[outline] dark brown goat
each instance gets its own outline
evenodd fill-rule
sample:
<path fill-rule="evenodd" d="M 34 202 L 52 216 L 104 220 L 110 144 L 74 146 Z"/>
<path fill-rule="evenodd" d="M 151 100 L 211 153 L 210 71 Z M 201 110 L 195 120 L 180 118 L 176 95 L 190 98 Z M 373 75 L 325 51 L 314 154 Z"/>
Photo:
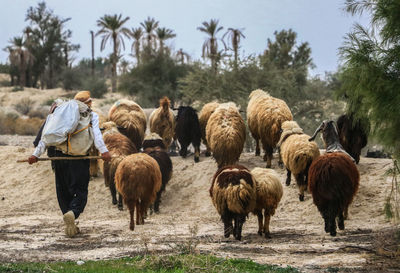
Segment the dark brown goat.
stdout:
<path fill-rule="evenodd" d="M 190 144 L 192 144 L 194 148 L 195 152 L 194 159 L 195 162 L 199 162 L 200 150 L 201 133 L 200 129 L 199 120 L 196 111 L 192 107 L 188 106 L 180 106 L 178 109 L 178 114 L 176 118 L 176 124 L 175 133 L 178 140 L 181 146 L 179 153 L 184 159 L 187 155 L 187 149 Z"/>
<path fill-rule="evenodd" d="M 248 214 L 250 212 L 254 210 L 256 201 L 256 184 L 250 172 L 246 167 L 239 165 L 230 165 L 220 168 L 214 175 L 209 192 L 213 203 L 218 212 L 219 213 L 224 224 L 224 235 L 227 239 L 233 231 L 234 236 L 237 240 L 241 240 L 242 228 Z M 234 221 L 234 226 L 232 225 L 232 221 Z"/>
<path fill-rule="evenodd" d="M 158 138 L 148 139 L 146 137 L 143 143 L 144 152 L 149 155 L 156 160 L 159 166 L 161 172 L 162 178 L 162 182 L 160 190 L 157 192 L 157 196 L 154 205 L 154 212 L 159 213 L 159 206 L 161 202 L 161 194 L 165 189 L 168 182 L 171 178 L 173 169 L 172 162 L 169 156 L 165 150 L 164 143 L 161 138 L 157 139 Z"/>
<path fill-rule="evenodd" d="M 347 219 L 348 211 L 348 207 L 351 203 L 358 189 L 360 176 L 356 166 L 351 158 L 342 148 L 339 142 L 339 138 L 336 126 L 334 121 L 324 121 L 309 140 L 313 140 L 318 132 L 322 130 L 323 134 L 323 139 L 326 145 L 327 153 L 314 160 L 310 167 L 308 174 L 309 184 L 308 188 L 312 195 L 314 203 L 317 207 L 324 219 L 325 225 L 325 231 L 330 233 L 331 236 L 336 236 L 336 217 L 338 217 L 338 228 L 344 230 L 344 219 Z"/>
<path fill-rule="evenodd" d="M 353 115 L 341 115 L 337 121 L 338 131 L 340 142 L 345 150 L 355 159 L 356 164 L 359 164 L 360 156 L 362 148 L 366 146 L 368 138 L 369 126 L 364 125 L 360 120 L 354 121 Z"/>

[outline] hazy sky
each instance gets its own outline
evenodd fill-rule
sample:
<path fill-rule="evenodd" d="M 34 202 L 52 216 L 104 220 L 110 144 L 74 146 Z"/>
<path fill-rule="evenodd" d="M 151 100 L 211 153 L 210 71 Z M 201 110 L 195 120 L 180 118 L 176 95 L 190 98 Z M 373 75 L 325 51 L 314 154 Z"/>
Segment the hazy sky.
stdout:
<path fill-rule="evenodd" d="M 241 55 L 260 54 L 267 47 L 267 38 L 274 39 L 273 31 L 292 28 L 298 35 L 297 42 L 308 42 L 312 50 L 312 57 L 316 66 L 312 73 L 314 75 L 336 70 L 338 63 L 338 48 L 343 44 L 343 38 L 351 29 L 354 22 L 358 22 L 364 25 L 368 24 L 366 18 L 353 17 L 342 10 L 345 0 L 195 0 L 112 0 L 46 0 L 47 6 L 53 10 L 55 14 L 63 18 L 71 18 L 66 27 L 72 30 L 72 42 L 82 45 L 79 52 L 74 54 L 78 60 L 85 57 L 90 59 L 90 30 L 97 31 L 96 21 L 105 14 L 120 14 L 131 17 L 126 26 L 130 28 L 137 27 L 149 16 L 159 21 L 159 26 L 172 29 L 178 35 L 168 43 L 177 50 L 181 48 L 196 59 L 200 59 L 202 43 L 207 36 L 196 29 L 204 21 L 216 18 L 225 29 L 219 33 L 221 37 L 229 27 L 236 28 L 244 28 L 243 34 L 247 37 L 242 40 Z M 19 35 L 27 24 L 25 17 L 27 9 L 31 6 L 36 6 L 39 1 L 29 0 L 0 0 L 2 8 L 0 12 L 0 62 L 4 63 L 7 59 L 7 53 L 3 51 L 12 37 Z M 100 53 L 100 36 L 95 39 L 95 56 L 104 56 L 112 51 L 111 43 Z M 130 53 L 131 41 L 126 40 L 125 57 Z"/>

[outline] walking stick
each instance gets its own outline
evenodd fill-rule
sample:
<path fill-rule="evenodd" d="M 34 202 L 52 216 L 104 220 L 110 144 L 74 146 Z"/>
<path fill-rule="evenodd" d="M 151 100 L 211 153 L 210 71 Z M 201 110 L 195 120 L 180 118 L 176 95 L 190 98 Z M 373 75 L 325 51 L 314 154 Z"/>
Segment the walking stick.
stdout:
<path fill-rule="evenodd" d="M 37 158 L 38 161 L 42 161 L 57 160 L 73 160 L 90 159 L 100 159 L 103 157 L 99 156 L 78 156 L 76 157 L 53 157 Z M 20 159 L 22 160 L 17 160 L 17 163 L 29 162 L 28 161 L 27 159 Z M 112 156 L 113 159 L 116 156 Z"/>

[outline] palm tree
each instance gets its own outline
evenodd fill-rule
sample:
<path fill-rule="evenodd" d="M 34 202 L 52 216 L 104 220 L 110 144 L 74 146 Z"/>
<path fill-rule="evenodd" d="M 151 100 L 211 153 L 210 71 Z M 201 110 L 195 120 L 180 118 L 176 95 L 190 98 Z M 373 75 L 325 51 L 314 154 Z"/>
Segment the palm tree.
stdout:
<path fill-rule="evenodd" d="M 29 50 L 25 47 L 25 43 L 22 37 L 15 37 L 8 43 L 12 44 L 6 48 L 9 52 L 9 58 L 11 65 L 16 67 L 19 73 L 18 78 L 18 84 L 21 86 L 26 86 L 26 75 L 29 68 L 33 65 L 34 57 Z"/>
<path fill-rule="evenodd" d="M 140 63 L 140 58 L 141 42 L 144 33 L 142 28 L 140 27 L 136 28 L 132 28 L 131 31 L 131 36 L 134 40 L 131 48 L 133 54 L 132 55 L 136 57 L 137 61 L 137 65 L 141 64 Z"/>
<path fill-rule="evenodd" d="M 151 18 L 149 17 L 143 22 L 139 24 L 143 27 L 146 34 L 147 46 L 151 48 L 152 48 L 154 43 L 153 40 L 153 38 L 155 42 L 156 34 L 155 36 L 154 32 L 157 28 L 159 23 L 157 20 L 156 22 L 154 18 Z"/>
<path fill-rule="evenodd" d="M 157 28 L 156 31 L 156 35 L 159 42 L 159 46 L 160 54 L 163 54 L 164 50 L 164 44 L 166 40 L 176 37 L 176 34 L 172 32 L 174 31 L 172 30 L 164 27 L 162 28 Z"/>
<path fill-rule="evenodd" d="M 105 15 L 98 20 L 97 21 L 97 26 L 101 28 L 96 34 L 96 36 L 102 35 L 101 47 L 101 51 L 103 51 L 108 40 L 113 43 L 113 53 L 111 58 L 112 64 L 112 92 L 116 91 L 117 83 L 116 81 L 118 56 L 120 49 L 120 44 L 125 49 L 123 37 L 124 36 L 130 39 L 130 30 L 123 26 L 130 18 L 126 16 L 123 20 L 121 15 L 114 14 L 116 15 Z"/>
<path fill-rule="evenodd" d="M 237 69 L 238 61 L 238 51 L 241 38 L 245 38 L 245 37 L 242 32 L 243 29 L 238 29 L 228 28 L 227 32 L 223 35 L 223 37 L 224 39 L 226 35 L 228 38 L 228 45 L 231 44 L 232 46 L 231 50 L 235 51 L 234 52 L 234 63 L 235 69 Z"/>
<path fill-rule="evenodd" d="M 221 40 L 226 48 L 225 44 L 222 39 L 217 39 L 216 34 L 224 28 L 222 26 L 218 28 L 218 23 L 219 21 L 215 19 L 211 19 L 210 22 L 203 21 L 202 26 L 201 26 L 197 28 L 199 30 L 209 35 L 210 36 L 204 43 L 202 49 L 202 56 L 203 58 L 208 57 L 211 61 L 211 65 L 214 71 L 217 72 L 217 65 L 216 60 L 217 62 L 218 48 L 218 40 Z"/>
<path fill-rule="evenodd" d="M 123 59 L 120 62 L 120 66 L 119 64 L 121 73 L 123 75 L 127 73 L 128 73 L 129 63 L 127 60 Z"/>
<path fill-rule="evenodd" d="M 178 59 L 181 63 L 183 66 L 185 59 L 186 57 L 186 61 L 189 62 L 190 56 L 188 53 L 184 52 L 182 48 L 181 48 L 177 51 L 176 55 Z"/>

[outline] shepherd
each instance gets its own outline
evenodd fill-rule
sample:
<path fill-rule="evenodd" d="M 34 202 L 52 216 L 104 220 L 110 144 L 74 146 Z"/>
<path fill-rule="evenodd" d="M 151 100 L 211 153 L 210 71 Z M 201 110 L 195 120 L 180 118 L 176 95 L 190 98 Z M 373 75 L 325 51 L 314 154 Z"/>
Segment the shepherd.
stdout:
<path fill-rule="evenodd" d="M 78 159 L 76 160 L 60 160 L 54 161 L 55 180 L 57 199 L 61 210 L 63 214 L 63 219 L 65 226 L 65 234 L 69 237 L 73 237 L 80 232 L 75 222 L 86 206 L 88 194 L 88 187 L 90 176 L 89 168 L 90 166 L 90 159 Z M 99 117 L 95 112 L 91 111 L 92 99 L 90 96 L 90 91 L 80 91 L 75 95 L 74 100 L 82 102 L 87 105 L 90 121 L 91 132 L 93 136 L 90 141 L 92 146 L 94 144 L 97 149 L 101 154 L 102 159 L 106 161 L 110 160 L 111 156 L 107 148 L 104 143 L 99 127 Z M 38 162 L 38 158 L 45 152 L 46 145 L 42 137 L 33 153 L 28 159 L 29 165 Z M 55 157 L 70 157 L 75 156 L 61 148 L 61 146 L 56 146 Z M 64 146 L 69 146 L 69 143 Z"/>

